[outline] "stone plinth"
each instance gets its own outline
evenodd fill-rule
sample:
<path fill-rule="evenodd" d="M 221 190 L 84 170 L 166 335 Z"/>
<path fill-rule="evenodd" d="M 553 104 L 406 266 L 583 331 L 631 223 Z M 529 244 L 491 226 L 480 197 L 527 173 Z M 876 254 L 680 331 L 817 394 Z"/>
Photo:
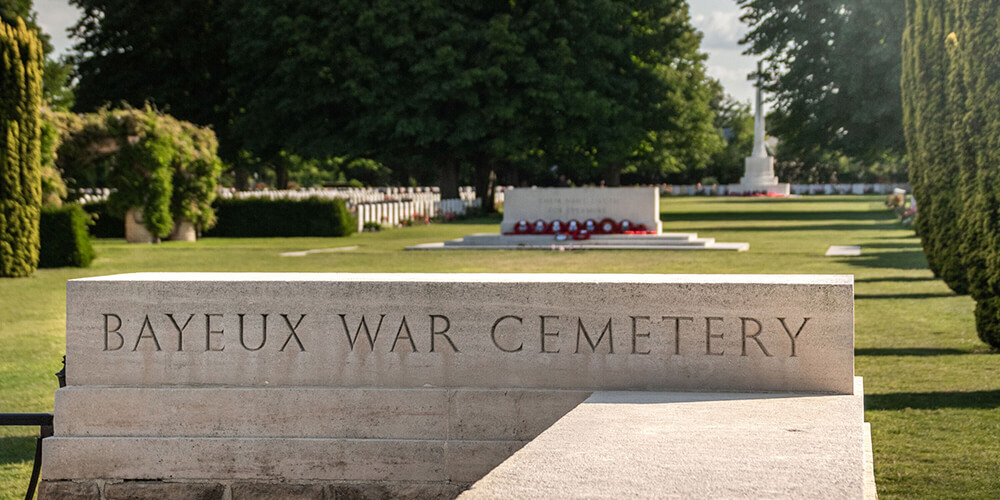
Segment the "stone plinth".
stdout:
<path fill-rule="evenodd" d="M 159 238 L 150 233 L 143 223 L 143 218 L 141 209 L 137 208 L 130 208 L 125 215 L 125 235 L 127 243 L 159 243 Z"/>
<path fill-rule="evenodd" d="M 661 492 L 662 469 L 684 477 L 678 485 L 709 476 L 738 486 L 746 474 L 716 474 L 705 459 L 662 463 L 664 449 L 679 457 L 700 444 L 716 451 L 730 449 L 755 466 L 766 466 L 799 482 L 824 459 L 837 474 L 848 469 L 833 452 L 851 454 L 860 396 L 853 379 L 853 279 L 849 276 L 464 274 L 301 274 L 147 273 L 72 280 L 67 285 L 67 387 L 56 391 L 54 436 L 44 440 L 42 498 L 452 498 L 512 456 L 540 457 L 552 450 L 577 450 L 576 463 L 631 454 L 632 491 Z M 791 392 L 797 396 L 664 394 L 641 391 Z M 531 482 L 553 470 L 549 464 L 532 468 Z M 813 491 L 807 487 L 774 491 L 766 480 L 757 492 Z M 826 428 L 802 415 L 832 418 Z M 770 455 L 775 449 L 796 460 L 785 462 Z M 600 445 L 604 432 L 623 437 Z M 629 393 L 591 396 L 595 390 Z M 738 491 L 724 485 L 708 492 Z M 530 443 L 528 455 L 513 454 Z M 582 488 L 561 495 L 586 495 Z M 809 403 L 784 405 L 793 398 Z"/>
<path fill-rule="evenodd" d="M 728 186 L 728 192 L 733 194 L 754 193 L 773 194 L 787 196 L 791 194 L 791 186 L 787 183 L 780 183 L 778 179 L 774 174 L 774 158 L 767 156 L 755 156 L 745 158 L 745 173 L 738 184 L 732 184 Z"/>
<path fill-rule="evenodd" d="M 501 226 L 501 233 L 511 233 L 519 220 L 531 221 L 542 220 L 549 222 L 556 220 L 566 222 L 573 219 L 583 222 L 587 219 L 594 219 L 598 222 L 607 217 L 616 221 L 629 220 L 636 224 L 642 224 L 658 233 L 662 232 L 658 189 L 654 187 L 617 187 L 613 188 L 516 188 L 505 191 L 504 216 Z"/>

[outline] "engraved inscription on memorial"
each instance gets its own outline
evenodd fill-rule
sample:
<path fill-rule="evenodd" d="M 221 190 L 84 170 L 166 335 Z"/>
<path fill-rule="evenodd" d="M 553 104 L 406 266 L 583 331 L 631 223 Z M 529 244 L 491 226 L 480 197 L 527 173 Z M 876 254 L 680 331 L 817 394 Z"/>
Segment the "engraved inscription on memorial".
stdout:
<path fill-rule="evenodd" d="M 104 352 L 253 352 L 265 350 L 294 354 L 326 349 L 360 352 L 463 353 L 463 343 L 488 346 L 486 350 L 501 353 L 620 355 L 716 356 L 797 357 L 803 349 L 802 335 L 814 323 L 810 317 L 778 317 L 666 315 L 578 316 L 551 314 L 507 314 L 490 321 L 461 323 L 444 314 L 355 314 L 343 313 L 321 314 L 275 312 L 252 314 L 243 312 L 151 313 L 135 316 L 114 312 L 100 313 L 102 347 Z"/>

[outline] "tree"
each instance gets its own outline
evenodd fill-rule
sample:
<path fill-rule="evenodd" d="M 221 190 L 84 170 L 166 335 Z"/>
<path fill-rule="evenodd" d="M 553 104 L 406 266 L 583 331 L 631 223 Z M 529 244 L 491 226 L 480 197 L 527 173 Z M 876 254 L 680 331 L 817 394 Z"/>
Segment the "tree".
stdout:
<path fill-rule="evenodd" d="M 713 178 L 721 184 L 737 183 L 744 172 L 744 159 L 750 155 L 753 145 L 754 123 L 754 116 L 748 104 L 738 101 L 734 98 L 724 93 L 722 86 L 714 81 L 714 96 L 710 104 L 715 116 L 714 124 L 725 142 L 725 147 L 714 154 L 704 172 L 705 176 Z M 686 182 L 698 182 L 699 180 L 690 179 Z"/>
<path fill-rule="evenodd" d="M 975 315 L 977 331 L 981 340 L 1000 350 L 1000 218 L 1000 181 L 997 174 L 1000 163 L 1000 0 L 954 0 L 947 2 L 924 0 L 907 0 L 907 28 L 903 40 L 904 67 L 902 83 L 906 137 L 912 161 L 910 176 L 919 203 L 918 228 L 927 259 L 949 286 L 959 293 L 969 292 L 976 301 Z"/>
<path fill-rule="evenodd" d="M 774 97 L 774 111 L 768 116 L 769 132 L 781 140 L 783 155 L 792 160 L 815 163 L 832 154 L 842 155 L 864 162 L 881 161 L 887 156 L 897 158 L 905 154 L 900 89 L 901 59 L 900 46 L 905 19 L 904 3 L 898 0 L 737 0 L 744 9 L 743 19 L 752 29 L 741 42 L 747 45 L 746 53 L 764 57 L 768 67 L 766 88 Z"/>
<path fill-rule="evenodd" d="M 28 28 L 36 33 L 42 45 L 44 58 L 43 85 L 43 98 L 47 105 L 56 109 L 67 110 L 73 105 L 73 93 L 69 85 L 69 79 L 72 68 L 67 62 L 54 59 L 50 57 L 53 50 L 49 35 L 41 31 L 37 23 L 37 13 L 33 11 L 33 0 L 0 0 L 0 20 L 10 24 L 16 24 L 17 17 L 23 19 Z"/>
<path fill-rule="evenodd" d="M 42 99 L 42 44 L 35 33 L 19 18 L 13 26 L 0 21 L 0 118 L 0 214 L 0 276 L 17 277 L 31 275 L 37 267 L 39 256 L 39 224 L 41 205 L 41 131 L 40 118 Z"/>
<path fill-rule="evenodd" d="M 82 16 L 71 32 L 77 41 L 70 61 L 74 64 L 77 82 L 75 110 L 83 112 L 95 111 L 108 105 L 117 106 L 124 103 L 137 108 L 149 104 L 180 119 L 204 126 L 212 126 L 222 137 L 228 128 L 229 116 L 224 110 L 228 97 L 228 88 L 224 82 L 228 75 L 226 51 L 227 47 L 226 20 L 220 12 L 222 0 L 146 0 L 139 2 L 128 0 L 70 0 L 72 4 L 82 9 Z M 224 140 L 221 154 L 229 161 L 237 160 L 238 150 L 226 149 Z"/>
<path fill-rule="evenodd" d="M 226 159 L 251 158 L 255 164 L 273 168 L 281 185 L 296 158 L 370 159 L 389 167 L 396 182 L 439 182 L 445 194 L 457 195 L 458 182 L 472 180 L 488 204 L 497 179 L 537 174 L 541 165 L 561 164 L 587 178 L 607 177 L 613 185 L 622 171 L 654 177 L 665 171 L 704 165 L 717 140 L 711 125 L 702 56 L 683 1 L 542 0 L 537 2 L 465 2 L 441 0 L 422 2 L 282 0 L 147 2 L 140 6 L 121 0 L 73 0 L 84 9 L 84 18 L 76 27 L 80 109 L 123 99 L 138 106 L 147 99 L 185 119 L 216 127 Z"/>

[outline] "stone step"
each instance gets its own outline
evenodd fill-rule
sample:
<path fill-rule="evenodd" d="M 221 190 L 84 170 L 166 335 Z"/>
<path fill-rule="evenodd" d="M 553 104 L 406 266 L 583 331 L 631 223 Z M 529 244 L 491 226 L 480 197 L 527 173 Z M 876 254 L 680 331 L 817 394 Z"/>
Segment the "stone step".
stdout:
<path fill-rule="evenodd" d="M 858 377 L 853 395 L 599 392 L 588 399 L 458 497 L 464 500 L 523 498 L 795 498 L 862 499 L 874 483 L 865 467 L 863 387 Z"/>
<path fill-rule="evenodd" d="M 152 388 L 68 387 L 55 391 L 55 435 L 61 437 L 86 437 L 107 436 L 130 437 L 152 436 L 171 437 L 270 437 L 508 441 L 531 440 L 590 395 L 587 391 L 402 389 L 250 388 Z"/>
<path fill-rule="evenodd" d="M 99 478 L 106 480 L 207 480 L 213 479 L 271 481 L 445 481 L 468 483 L 479 479 L 526 443 L 521 441 L 367 440 L 296 438 L 117 437 L 50 437 L 43 441 L 42 476 L 48 481 Z"/>

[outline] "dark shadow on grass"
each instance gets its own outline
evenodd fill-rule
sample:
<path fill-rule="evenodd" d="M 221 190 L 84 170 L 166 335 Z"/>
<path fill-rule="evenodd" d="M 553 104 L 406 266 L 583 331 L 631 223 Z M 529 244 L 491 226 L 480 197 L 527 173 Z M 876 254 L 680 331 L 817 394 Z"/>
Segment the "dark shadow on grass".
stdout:
<path fill-rule="evenodd" d="M 684 229 L 683 231 L 718 232 L 787 232 L 810 231 L 877 231 L 897 229 L 894 224 L 824 224 L 768 226 L 755 225 L 753 220 L 734 220 L 734 222 L 741 222 L 742 226 L 702 226 Z M 675 222 L 677 221 L 664 217 L 663 222 Z"/>
<path fill-rule="evenodd" d="M 913 241 L 911 242 L 881 243 L 874 243 L 862 244 L 862 249 L 923 249 L 919 241 Z"/>
<path fill-rule="evenodd" d="M 891 294 L 855 294 L 855 299 L 921 299 L 936 298 L 953 297 L 958 296 L 954 293 L 942 292 L 936 293 L 913 293 L 909 294 L 905 293 Z"/>
<path fill-rule="evenodd" d="M 979 353 L 950 348 L 862 348 L 860 349 L 855 349 L 855 356 L 904 356 L 925 357 L 947 355 L 981 354 Z"/>
<path fill-rule="evenodd" d="M 855 279 L 855 283 L 878 283 L 901 282 L 918 282 L 937 281 L 939 278 L 931 277 L 888 277 L 884 278 L 865 278 Z"/>
<path fill-rule="evenodd" d="M 856 221 L 896 221 L 890 212 L 883 213 L 866 211 L 712 211 L 710 212 L 689 212 L 675 213 L 667 212 L 661 214 L 661 219 L 667 221 L 742 221 L 751 224 L 756 221 L 835 221 L 839 220 Z M 891 226 L 897 228 L 898 224 L 894 222 Z"/>
<path fill-rule="evenodd" d="M 951 392 L 905 393 L 875 394 L 869 394 L 865 396 L 865 406 L 867 410 L 899 410 L 908 408 L 913 409 L 925 409 L 929 410 L 947 408 L 990 409 L 1000 408 L 1000 389 L 991 391 Z"/>
<path fill-rule="evenodd" d="M 892 252 L 882 252 L 870 254 L 861 254 L 863 256 L 840 260 L 837 262 L 859 267 L 885 269 L 922 270 L 927 269 L 928 265 L 922 250 L 916 249 L 911 250 L 903 250 Z"/>
<path fill-rule="evenodd" d="M 787 204 L 804 203 L 850 203 L 854 204 L 874 201 L 870 200 L 859 199 L 856 195 L 813 195 L 808 198 L 788 198 L 784 199 L 778 198 L 764 198 L 728 197 L 716 198 L 725 202 L 729 204 L 779 203 Z M 664 198 L 671 198 L 669 196 Z"/>

